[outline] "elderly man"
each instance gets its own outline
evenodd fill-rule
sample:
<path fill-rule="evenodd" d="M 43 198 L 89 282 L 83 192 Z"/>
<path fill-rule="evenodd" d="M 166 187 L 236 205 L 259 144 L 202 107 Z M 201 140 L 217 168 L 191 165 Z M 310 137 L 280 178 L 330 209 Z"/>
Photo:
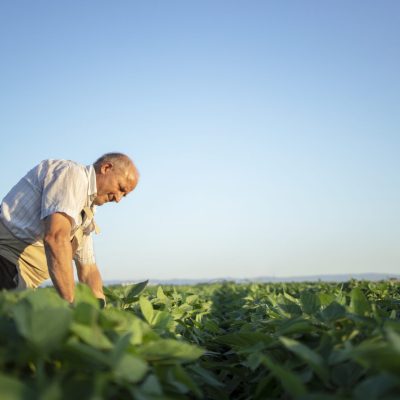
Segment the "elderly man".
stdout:
<path fill-rule="evenodd" d="M 71 260 L 75 261 L 79 281 L 87 284 L 92 290 L 95 296 L 104 300 L 101 277 L 95 261 L 91 234 L 98 229 L 93 217 L 95 208 L 111 201 L 118 202 L 136 187 L 139 177 L 138 171 L 130 158 L 123 153 L 108 153 L 99 158 L 93 165 L 85 166 L 72 161 L 60 160 L 45 160 L 28 172 L 10 191 L 2 201 L 0 211 L 0 289 L 36 287 L 50 277 L 59 295 L 69 302 L 74 300 L 74 276 Z"/>

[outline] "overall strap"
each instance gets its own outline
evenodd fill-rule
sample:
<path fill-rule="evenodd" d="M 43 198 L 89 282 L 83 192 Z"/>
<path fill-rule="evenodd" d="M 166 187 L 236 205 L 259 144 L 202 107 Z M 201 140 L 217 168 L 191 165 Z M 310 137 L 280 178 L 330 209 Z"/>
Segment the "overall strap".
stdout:
<path fill-rule="evenodd" d="M 88 206 L 84 207 L 81 213 L 82 217 L 82 223 L 75 232 L 72 238 L 71 239 L 73 247 L 73 255 L 76 251 L 79 247 L 80 247 L 84 233 L 83 232 L 83 228 L 82 226 L 87 219 L 93 220 L 92 221 L 93 226 L 96 234 L 100 234 L 100 229 L 94 219 L 94 214 L 92 209 Z"/>
<path fill-rule="evenodd" d="M 87 218 L 91 219 L 93 224 L 95 233 L 98 234 L 100 233 L 100 229 L 96 222 L 95 222 L 94 218 L 94 214 L 92 208 L 88 207 L 90 206 L 85 206 L 82 211 L 82 213 L 86 215 L 86 219 Z"/>

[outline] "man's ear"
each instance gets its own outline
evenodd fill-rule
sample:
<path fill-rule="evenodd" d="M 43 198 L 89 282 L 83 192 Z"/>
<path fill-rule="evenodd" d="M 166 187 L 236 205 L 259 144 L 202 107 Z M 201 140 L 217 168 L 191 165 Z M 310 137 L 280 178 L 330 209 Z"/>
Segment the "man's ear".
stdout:
<path fill-rule="evenodd" d="M 100 170 L 102 174 L 106 174 L 108 171 L 112 169 L 113 165 L 113 164 L 109 162 L 105 162 L 107 163 L 102 164 Z"/>

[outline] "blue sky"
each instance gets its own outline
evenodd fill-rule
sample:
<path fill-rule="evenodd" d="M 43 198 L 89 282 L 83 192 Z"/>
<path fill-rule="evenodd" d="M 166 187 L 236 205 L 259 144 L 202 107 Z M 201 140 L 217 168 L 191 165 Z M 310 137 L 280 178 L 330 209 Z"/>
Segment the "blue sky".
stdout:
<path fill-rule="evenodd" d="M 399 1 L 161 1 L 16 1 L 0 3 L 1 149 L 1 197 L 29 169 L 44 158 L 65 158 L 88 164 L 107 151 L 122 151 L 132 156 L 142 174 L 138 188 L 120 203 L 100 207 L 96 216 L 103 233 L 94 239 L 98 263 L 105 279 L 142 279 L 242 277 L 378 272 L 400 273 L 400 78 L 400 5 Z"/>

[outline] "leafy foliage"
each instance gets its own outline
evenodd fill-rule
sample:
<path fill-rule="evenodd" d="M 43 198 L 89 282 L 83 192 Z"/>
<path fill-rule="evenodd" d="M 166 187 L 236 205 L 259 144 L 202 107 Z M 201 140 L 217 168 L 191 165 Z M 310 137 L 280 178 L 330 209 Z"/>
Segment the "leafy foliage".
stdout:
<path fill-rule="evenodd" d="M 313 283 L 247 284 L 221 283 L 191 286 L 148 287 L 147 281 L 132 285 L 105 288 L 108 306 L 102 310 L 88 287 L 78 285 L 75 304 L 71 306 L 59 298 L 53 289 L 0 293 L 0 392 L 4 399 L 137 399 L 142 400 L 165 399 L 368 399 L 393 400 L 400 397 L 400 290 L 398 281 L 374 282 L 349 281 L 344 284 Z"/>

